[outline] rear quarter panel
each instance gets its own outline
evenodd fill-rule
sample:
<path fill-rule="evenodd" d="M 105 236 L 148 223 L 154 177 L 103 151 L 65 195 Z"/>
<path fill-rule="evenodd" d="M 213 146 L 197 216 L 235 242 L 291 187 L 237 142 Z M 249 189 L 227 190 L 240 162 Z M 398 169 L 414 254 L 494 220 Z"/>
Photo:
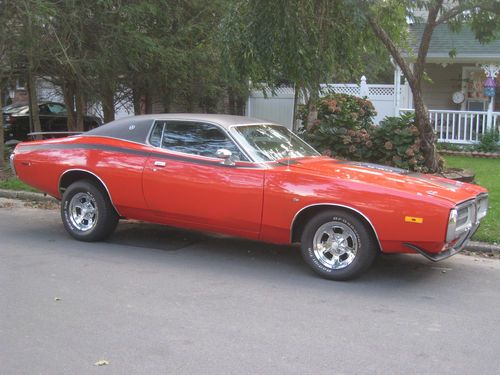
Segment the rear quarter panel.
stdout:
<path fill-rule="evenodd" d="M 59 183 L 62 175 L 66 172 L 73 170 L 87 171 L 99 177 L 109 190 L 112 202 L 120 213 L 130 207 L 137 208 L 145 207 L 142 189 L 142 173 L 149 151 L 147 146 L 121 140 L 93 137 L 73 137 L 55 140 L 23 143 L 18 145 L 15 150 L 15 167 L 19 178 L 28 184 L 50 195 L 60 199 Z"/>

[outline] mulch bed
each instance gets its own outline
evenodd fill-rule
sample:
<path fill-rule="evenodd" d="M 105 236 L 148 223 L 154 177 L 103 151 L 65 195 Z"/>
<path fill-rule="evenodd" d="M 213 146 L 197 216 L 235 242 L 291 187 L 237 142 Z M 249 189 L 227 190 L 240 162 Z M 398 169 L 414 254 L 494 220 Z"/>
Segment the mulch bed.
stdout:
<path fill-rule="evenodd" d="M 439 153 L 442 155 L 463 156 L 470 157 L 487 158 L 491 158 L 500 159 L 500 153 L 490 153 L 474 151 L 473 152 L 463 151 L 440 150 L 439 150 Z"/>

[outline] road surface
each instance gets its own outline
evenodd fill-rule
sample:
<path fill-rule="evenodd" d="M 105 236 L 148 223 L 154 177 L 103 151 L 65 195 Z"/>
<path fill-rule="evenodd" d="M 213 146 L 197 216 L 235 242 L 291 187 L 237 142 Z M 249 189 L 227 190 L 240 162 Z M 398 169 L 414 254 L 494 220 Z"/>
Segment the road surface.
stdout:
<path fill-rule="evenodd" d="M 58 211 L 28 208 L 4 199 L 0 209 L 0 374 L 500 374 L 500 261 L 459 255 L 437 264 L 416 255 L 380 256 L 370 273 L 350 283 L 321 280 L 304 264 L 296 248 L 181 231 L 154 225 L 121 222 L 115 235 L 105 243 L 86 243 L 74 241 L 63 230 Z M 95 366 L 100 359 L 108 362 L 105 366 Z"/>

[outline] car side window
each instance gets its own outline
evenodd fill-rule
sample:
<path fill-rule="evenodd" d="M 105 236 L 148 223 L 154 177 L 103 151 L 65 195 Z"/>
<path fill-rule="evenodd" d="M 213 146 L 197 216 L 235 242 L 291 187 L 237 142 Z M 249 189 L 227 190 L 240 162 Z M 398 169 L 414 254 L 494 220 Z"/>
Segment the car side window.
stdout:
<path fill-rule="evenodd" d="M 161 142 L 161 138 L 165 123 L 164 121 L 159 121 L 157 122 L 156 122 L 150 136 L 149 140 L 150 144 L 156 147 L 160 147 Z"/>
<path fill-rule="evenodd" d="M 151 145 L 174 151 L 195 155 L 211 157 L 216 157 L 217 150 L 224 149 L 231 151 L 234 160 L 248 160 L 240 151 L 231 139 L 220 129 L 215 125 L 197 122 L 179 121 L 158 121 L 155 126 L 151 134 L 150 141 Z"/>

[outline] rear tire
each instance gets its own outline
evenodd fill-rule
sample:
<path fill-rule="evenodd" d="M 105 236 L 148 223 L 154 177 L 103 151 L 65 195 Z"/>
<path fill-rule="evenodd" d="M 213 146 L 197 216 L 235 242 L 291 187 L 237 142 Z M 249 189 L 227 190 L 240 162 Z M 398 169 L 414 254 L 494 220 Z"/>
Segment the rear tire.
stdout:
<path fill-rule="evenodd" d="M 375 259 L 378 252 L 376 240 L 367 225 L 354 214 L 339 210 L 327 210 L 316 215 L 307 223 L 301 237 L 301 254 L 308 265 L 322 277 L 333 280 L 346 280 L 358 277 L 369 268 Z"/>
<path fill-rule="evenodd" d="M 119 218 L 106 192 L 101 188 L 97 186 L 89 180 L 80 180 L 70 185 L 66 190 L 63 195 L 61 203 L 61 217 L 65 228 L 70 235 L 76 239 L 82 241 L 91 242 L 104 240 L 113 233 L 117 225 Z"/>

